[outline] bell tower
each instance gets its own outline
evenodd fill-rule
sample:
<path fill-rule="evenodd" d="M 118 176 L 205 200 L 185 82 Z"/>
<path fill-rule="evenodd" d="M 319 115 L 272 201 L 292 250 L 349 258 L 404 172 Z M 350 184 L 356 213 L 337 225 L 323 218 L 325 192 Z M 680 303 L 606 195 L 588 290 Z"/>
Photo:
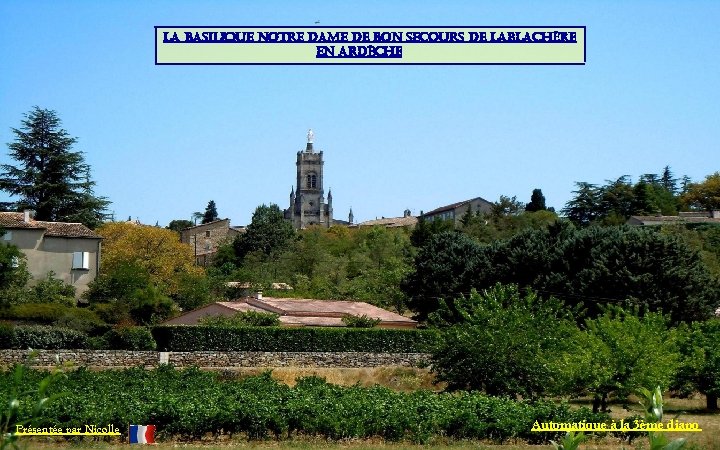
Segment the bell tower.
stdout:
<path fill-rule="evenodd" d="M 290 206 L 285 212 L 285 218 L 291 221 L 295 229 L 300 229 L 315 225 L 329 227 L 332 223 L 332 206 L 325 203 L 323 169 L 324 164 L 322 151 L 315 152 L 314 145 L 314 131 L 309 130 L 307 136 L 307 142 L 305 150 L 297 152 L 296 168 L 297 172 L 296 187 L 290 194 Z"/>

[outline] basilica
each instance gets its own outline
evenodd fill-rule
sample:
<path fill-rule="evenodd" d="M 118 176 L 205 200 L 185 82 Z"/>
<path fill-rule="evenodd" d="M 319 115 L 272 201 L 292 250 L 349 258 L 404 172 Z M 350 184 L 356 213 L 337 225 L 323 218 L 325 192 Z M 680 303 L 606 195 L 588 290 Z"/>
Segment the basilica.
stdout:
<path fill-rule="evenodd" d="M 329 227 L 333 225 L 350 225 L 353 220 L 352 210 L 350 210 L 349 221 L 333 219 L 332 193 L 328 190 L 327 202 L 324 193 L 324 185 L 323 168 L 324 164 L 322 151 L 316 152 L 314 148 L 314 133 L 309 129 L 307 136 L 307 142 L 305 150 L 298 151 L 296 163 L 297 176 L 295 187 L 291 188 L 289 208 L 284 211 L 284 217 L 291 222 L 295 229 L 301 229 L 314 225 Z"/>

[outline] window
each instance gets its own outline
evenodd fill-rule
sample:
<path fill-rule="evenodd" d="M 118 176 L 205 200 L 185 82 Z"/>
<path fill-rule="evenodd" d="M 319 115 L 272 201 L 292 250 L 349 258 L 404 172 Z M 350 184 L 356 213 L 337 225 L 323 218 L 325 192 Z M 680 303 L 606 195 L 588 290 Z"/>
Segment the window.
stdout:
<path fill-rule="evenodd" d="M 4 235 L 3 236 L 3 240 L 8 241 L 12 240 L 12 231 L 6 231 Z"/>
<path fill-rule="evenodd" d="M 309 189 L 315 189 L 317 186 L 317 178 L 315 174 L 308 174 L 306 177 L 306 188 Z"/>
<path fill-rule="evenodd" d="M 83 270 L 89 270 L 89 252 L 74 252 L 73 255 L 72 269 Z"/>
<path fill-rule="evenodd" d="M 18 268 L 19 266 L 19 257 L 17 256 L 13 256 L 11 260 L 11 267 L 14 268 Z"/>
<path fill-rule="evenodd" d="M 210 237 L 210 230 L 207 230 L 205 233 L 206 238 L 207 237 Z"/>

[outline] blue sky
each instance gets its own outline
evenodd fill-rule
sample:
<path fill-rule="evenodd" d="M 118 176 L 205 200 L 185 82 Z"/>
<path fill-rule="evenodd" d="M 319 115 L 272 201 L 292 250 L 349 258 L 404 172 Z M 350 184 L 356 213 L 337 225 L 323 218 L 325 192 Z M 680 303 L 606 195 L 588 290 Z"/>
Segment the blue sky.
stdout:
<path fill-rule="evenodd" d="M 5 144 L 13 140 L 11 130 L 34 105 L 55 110 L 92 167 L 98 194 L 109 197 L 117 219 L 136 218 L 148 224 L 186 218 L 215 199 L 221 217 L 229 217 L 236 226 L 248 223 L 256 205 L 273 202 L 286 209 L 290 189 L 295 180 L 295 154 L 304 147 L 308 127 L 314 129 L 317 147 L 325 152 L 325 187 L 332 187 L 335 218 L 346 218 L 351 205 L 357 221 L 401 215 L 406 207 L 416 213 L 477 196 L 496 201 L 502 193 L 528 202 L 533 188 L 541 188 L 549 204 L 560 209 L 571 196 L 575 180 L 597 183 L 626 174 L 659 173 L 666 164 L 677 174 L 699 180 L 720 169 L 720 68 L 717 26 L 720 20 L 720 1 L 666 2 L 357 1 L 353 2 L 289 1 L 5 1 L 0 3 L 0 163 L 10 163 Z M 154 66 L 154 25 L 312 26 L 317 19 L 324 26 L 458 26 L 587 25 L 587 66 Z"/>

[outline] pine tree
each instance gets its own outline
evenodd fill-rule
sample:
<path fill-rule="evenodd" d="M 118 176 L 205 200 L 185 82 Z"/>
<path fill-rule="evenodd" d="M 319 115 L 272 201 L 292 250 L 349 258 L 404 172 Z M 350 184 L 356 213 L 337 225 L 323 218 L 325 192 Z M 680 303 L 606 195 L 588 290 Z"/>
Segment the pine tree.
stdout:
<path fill-rule="evenodd" d="M 215 202 L 212 200 L 210 200 L 203 215 L 201 224 L 204 224 L 212 222 L 219 219 L 218 214 Z"/>
<path fill-rule="evenodd" d="M 545 198 L 543 194 L 541 189 L 534 189 L 531 196 L 531 201 L 526 205 L 525 210 L 529 212 L 534 212 L 547 209 L 546 206 Z"/>
<path fill-rule="evenodd" d="M 677 179 L 673 175 L 669 166 L 665 166 L 663 173 L 661 177 L 661 183 L 663 187 L 673 194 L 676 194 L 678 190 L 677 187 Z"/>
<path fill-rule="evenodd" d="M 20 129 L 11 128 L 16 140 L 8 144 L 10 156 L 20 164 L 16 165 L 6 164 L 0 166 L 4 172 L 0 176 L 0 189 L 15 197 L 19 197 L 17 201 L 0 203 L 0 207 L 6 210 L 19 210 L 28 209 L 35 210 L 35 219 L 49 221 L 80 222 L 92 228 L 98 226 L 105 217 L 104 213 L 110 202 L 104 197 L 97 197 L 93 191 L 95 184 L 90 177 L 90 167 L 85 162 L 83 153 L 71 151 L 77 140 L 61 128 L 61 122 L 55 111 L 40 108 L 36 106 L 33 110 L 26 114 Z"/>

